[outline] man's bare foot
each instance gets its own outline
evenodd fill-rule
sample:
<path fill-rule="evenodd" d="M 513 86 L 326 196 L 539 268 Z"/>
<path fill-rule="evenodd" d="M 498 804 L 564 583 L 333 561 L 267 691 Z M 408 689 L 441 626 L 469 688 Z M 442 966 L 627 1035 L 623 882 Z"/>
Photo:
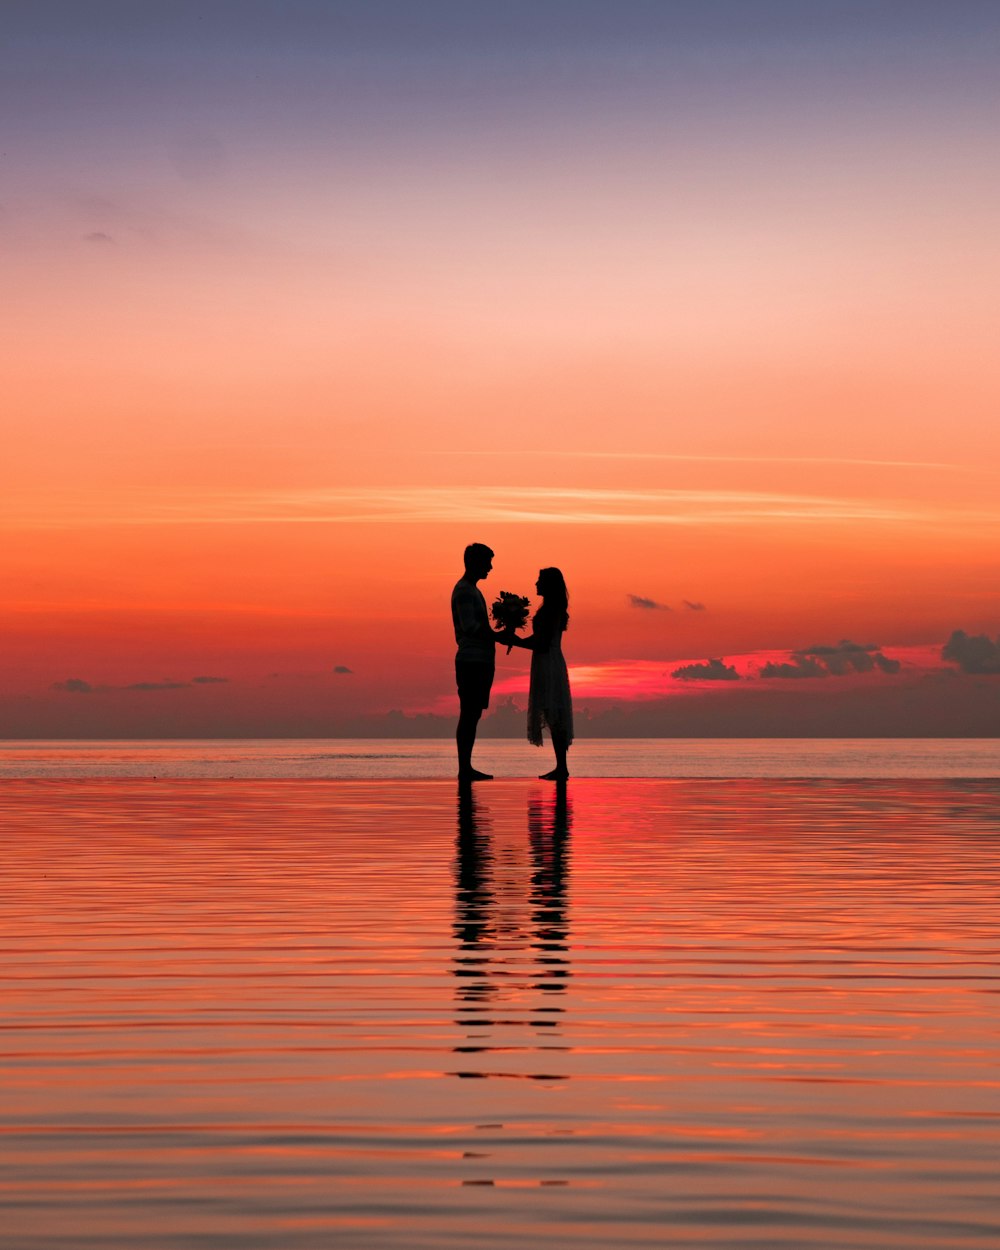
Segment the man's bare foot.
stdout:
<path fill-rule="evenodd" d="M 545 774 L 539 775 L 539 779 L 543 780 L 558 781 L 563 781 L 568 779 L 569 775 L 568 770 L 554 769 Z"/>
<path fill-rule="evenodd" d="M 458 775 L 458 779 L 462 782 L 484 780 L 493 780 L 493 775 L 485 773 L 475 769 L 470 769 L 465 771 L 461 771 Z"/>

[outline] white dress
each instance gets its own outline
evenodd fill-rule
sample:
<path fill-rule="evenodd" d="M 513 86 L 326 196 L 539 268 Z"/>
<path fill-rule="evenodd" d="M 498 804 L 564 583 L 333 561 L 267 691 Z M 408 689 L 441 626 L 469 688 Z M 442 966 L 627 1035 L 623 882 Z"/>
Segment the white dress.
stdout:
<path fill-rule="evenodd" d="M 542 730 L 546 725 L 551 732 L 564 735 L 567 746 L 573 741 L 573 721 L 571 696 L 566 662 L 561 649 L 562 629 L 555 631 L 548 650 L 532 651 L 529 689 L 527 735 L 529 741 L 538 746 L 543 745 Z"/>

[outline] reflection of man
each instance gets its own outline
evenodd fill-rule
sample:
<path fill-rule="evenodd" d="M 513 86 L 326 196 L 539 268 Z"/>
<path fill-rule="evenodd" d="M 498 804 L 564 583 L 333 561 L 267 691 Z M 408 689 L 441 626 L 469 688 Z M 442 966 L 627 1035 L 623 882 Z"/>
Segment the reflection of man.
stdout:
<path fill-rule="evenodd" d="M 494 675 L 496 640 L 506 641 L 506 634 L 491 628 L 485 600 L 476 583 L 487 577 L 492 568 L 493 551 L 481 543 L 472 543 L 464 551 L 465 571 L 453 589 L 451 603 L 457 645 L 456 664 L 456 679 L 460 705 L 460 714 L 456 734 L 459 779 L 467 781 L 491 779 L 491 775 L 473 769 L 471 759 L 479 721 L 488 704 Z"/>

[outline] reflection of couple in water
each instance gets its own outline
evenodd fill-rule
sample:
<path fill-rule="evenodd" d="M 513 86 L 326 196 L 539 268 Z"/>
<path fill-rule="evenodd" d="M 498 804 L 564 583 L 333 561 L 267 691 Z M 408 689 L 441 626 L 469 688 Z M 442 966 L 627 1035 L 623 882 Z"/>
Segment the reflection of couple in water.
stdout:
<path fill-rule="evenodd" d="M 455 962 L 458 1020 L 470 1037 L 455 1049 L 463 1054 L 494 1050 L 490 1029 L 501 1021 L 508 1028 L 522 1023 L 538 1031 L 554 1029 L 563 1010 L 556 997 L 566 991 L 570 974 L 569 875 L 572 815 L 567 786 L 560 785 L 543 795 L 536 793 L 528 799 L 527 820 L 529 857 L 526 861 L 515 842 L 504 842 L 504 833 L 495 834 L 490 812 L 473 786 L 459 786 L 456 854 L 454 866 L 455 904 L 454 933 L 457 945 Z M 495 1009 L 503 1002 L 507 1008 L 499 1021 Z M 540 990 L 541 1000 L 527 993 Z M 483 1071 L 459 1074 L 483 1076 Z"/>
<path fill-rule="evenodd" d="M 493 630 L 485 600 L 477 584 L 492 571 L 493 550 L 476 542 L 464 550 L 464 572 L 452 591 L 452 613 L 457 645 L 456 678 L 461 710 L 456 734 L 459 779 L 467 781 L 491 779 L 491 775 L 472 768 L 472 753 L 479 721 L 488 704 L 494 676 L 496 645 L 514 646 L 531 651 L 527 735 L 532 744 L 541 746 L 543 725 L 548 727 L 556 757 L 556 767 L 541 777 L 545 780 L 563 781 L 568 777 L 567 752 L 573 738 L 572 705 L 566 664 L 560 642 L 568 624 L 568 594 L 563 576 L 559 568 L 541 568 L 535 587 L 543 602 L 533 618 L 531 636 L 520 638 L 511 629 Z"/>

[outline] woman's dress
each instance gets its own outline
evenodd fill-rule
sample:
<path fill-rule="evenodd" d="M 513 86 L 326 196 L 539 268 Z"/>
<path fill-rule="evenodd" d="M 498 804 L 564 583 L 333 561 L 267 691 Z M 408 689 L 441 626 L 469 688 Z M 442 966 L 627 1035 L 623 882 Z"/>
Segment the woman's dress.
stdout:
<path fill-rule="evenodd" d="M 549 635 L 549 645 L 545 646 L 546 629 L 543 622 L 536 619 L 534 626 L 534 636 L 538 644 L 532 651 L 529 689 L 527 735 L 530 742 L 538 746 L 543 744 L 542 728 L 547 725 L 551 734 L 563 736 L 567 746 L 573 741 L 573 721 L 571 696 L 566 662 L 561 649 L 562 628 L 556 628 Z"/>

